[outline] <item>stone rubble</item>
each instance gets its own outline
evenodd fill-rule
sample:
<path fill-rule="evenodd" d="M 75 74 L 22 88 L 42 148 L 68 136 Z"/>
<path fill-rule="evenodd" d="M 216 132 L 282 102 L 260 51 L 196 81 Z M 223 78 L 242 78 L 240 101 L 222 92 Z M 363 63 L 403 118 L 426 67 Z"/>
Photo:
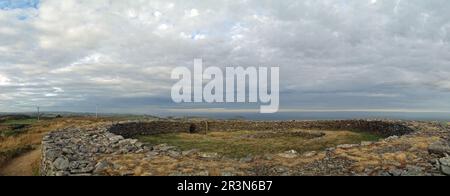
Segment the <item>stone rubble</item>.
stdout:
<path fill-rule="evenodd" d="M 96 162 L 100 157 L 110 155 L 136 153 L 148 151 L 149 149 L 143 146 L 143 144 L 133 139 L 124 139 L 123 137 L 107 132 L 107 127 L 99 127 L 93 130 L 86 130 L 71 128 L 64 129 L 53 132 L 43 138 L 42 144 L 43 148 L 42 151 L 41 174 L 44 175 L 54 176 L 87 175 L 93 175 L 100 174 L 104 169 L 110 167 L 109 163 L 104 161 L 100 162 Z"/>

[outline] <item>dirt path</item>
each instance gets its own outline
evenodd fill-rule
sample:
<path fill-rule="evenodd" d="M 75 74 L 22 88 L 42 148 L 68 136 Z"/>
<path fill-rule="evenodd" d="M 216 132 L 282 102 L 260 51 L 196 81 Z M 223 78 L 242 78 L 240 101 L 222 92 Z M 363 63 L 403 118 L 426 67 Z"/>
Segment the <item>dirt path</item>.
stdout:
<path fill-rule="evenodd" d="M 22 155 L 14 159 L 7 163 L 4 167 L 0 168 L 0 176 L 32 176 L 33 174 L 33 169 L 37 166 L 39 165 L 40 156 L 41 154 L 41 149 L 37 149 Z"/>

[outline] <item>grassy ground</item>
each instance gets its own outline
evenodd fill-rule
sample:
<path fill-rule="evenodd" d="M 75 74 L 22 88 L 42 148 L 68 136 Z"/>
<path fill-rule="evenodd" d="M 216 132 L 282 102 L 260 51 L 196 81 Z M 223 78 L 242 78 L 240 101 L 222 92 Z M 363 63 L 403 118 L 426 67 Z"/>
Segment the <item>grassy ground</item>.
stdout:
<path fill-rule="evenodd" d="M 249 155 L 261 155 L 269 153 L 278 153 L 290 150 L 295 150 L 299 152 L 318 151 L 341 144 L 348 144 L 359 143 L 362 141 L 374 141 L 381 138 L 371 134 L 346 131 L 326 131 L 316 132 L 312 131 L 294 132 L 285 132 L 283 133 L 277 132 L 234 131 L 236 132 L 211 132 L 206 135 L 198 134 L 179 133 L 169 134 L 164 134 L 152 136 L 142 136 L 137 139 L 152 145 L 163 144 L 167 144 L 178 147 L 182 150 L 198 149 L 204 152 L 216 152 L 228 157 L 237 158 L 245 157 Z M 321 137 L 319 133 L 325 133 Z"/>
<path fill-rule="evenodd" d="M 0 137 L 10 137 L 17 136 L 21 134 L 25 134 L 29 129 L 30 126 L 38 122 L 36 119 L 31 118 L 29 119 L 12 119 L 1 122 L 0 123 Z"/>
<path fill-rule="evenodd" d="M 7 120 L 1 123 L 1 124 L 6 125 L 30 125 L 35 123 L 38 122 L 37 119 L 33 118 L 28 118 L 30 119 L 25 119 L 11 120 Z"/>
<path fill-rule="evenodd" d="M 0 165 L 15 157 L 16 157 L 33 149 L 34 144 L 27 141 L 32 141 L 33 139 L 28 137 L 28 132 L 37 121 L 36 119 L 19 117 L 21 118 L 17 119 L 11 118 L 0 122 Z"/>

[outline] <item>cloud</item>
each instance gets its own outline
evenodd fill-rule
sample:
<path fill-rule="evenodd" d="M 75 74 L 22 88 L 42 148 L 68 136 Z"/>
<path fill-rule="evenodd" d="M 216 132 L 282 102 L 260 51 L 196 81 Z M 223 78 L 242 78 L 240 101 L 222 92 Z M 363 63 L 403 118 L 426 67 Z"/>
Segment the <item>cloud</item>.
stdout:
<path fill-rule="evenodd" d="M 170 80 L 171 69 L 178 66 L 191 66 L 194 58 L 203 57 L 206 66 L 281 66 L 281 105 L 285 108 L 310 109 L 372 109 L 387 108 L 403 110 L 450 110 L 450 103 L 446 102 L 450 97 L 450 12 L 450 3 L 445 0 L 414 0 L 406 1 L 376 0 L 346 1 L 336 0 L 274 1 L 268 0 L 228 1 L 173 0 L 169 1 L 74 0 L 0 1 L 0 104 L 0 111 L 26 111 L 40 105 L 50 110 L 89 110 L 99 103 L 108 103 L 108 111 L 139 112 L 169 109 L 177 109 L 182 106 L 170 104 L 170 87 L 175 81 Z M 246 107 L 233 105 L 217 107 Z"/>
<path fill-rule="evenodd" d="M 4 76 L 0 75 L 0 85 L 4 86 L 9 84 L 10 80 L 10 79 Z"/>

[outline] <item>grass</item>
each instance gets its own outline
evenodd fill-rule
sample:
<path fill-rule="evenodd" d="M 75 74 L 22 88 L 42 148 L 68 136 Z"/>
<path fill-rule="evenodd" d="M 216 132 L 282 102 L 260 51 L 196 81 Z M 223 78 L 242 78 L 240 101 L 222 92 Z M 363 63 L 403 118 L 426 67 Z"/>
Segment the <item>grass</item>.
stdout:
<path fill-rule="evenodd" d="M 439 122 L 439 123 L 442 127 L 447 128 L 450 126 L 450 123 L 448 122 L 442 121 L 444 122 Z"/>
<path fill-rule="evenodd" d="M 0 137 L 14 137 L 19 135 L 22 134 L 26 133 L 28 130 L 29 125 L 12 125 L 10 126 L 0 126 Z"/>
<path fill-rule="evenodd" d="M 198 149 L 204 152 L 215 152 L 233 158 L 241 158 L 250 155 L 261 155 L 269 153 L 278 153 L 290 150 L 295 150 L 301 153 L 311 151 L 319 151 L 342 144 L 350 144 L 359 143 L 362 141 L 375 141 L 381 138 L 373 134 L 347 131 L 324 131 L 320 133 L 326 133 L 321 137 L 317 137 L 317 132 L 308 132 L 312 134 L 292 134 L 292 132 L 285 132 L 283 135 L 278 132 L 271 132 L 237 131 L 234 132 L 212 132 L 207 135 L 197 134 L 179 133 L 165 134 L 150 136 L 142 136 L 138 138 L 141 141 L 152 145 L 165 144 L 176 146 L 182 150 Z"/>
<path fill-rule="evenodd" d="M 25 119 L 11 120 L 7 120 L 1 123 L 1 124 L 6 125 L 30 125 L 35 123 L 38 122 L 37 119 L 29 118 L 31 119 Z"/>
<path fill-rule="evenodd" d="M 39 160 L 33 163 L 32 164 L 32 176 L 40 176 L 40 158 Z"/>
<path fill-rule="evenodd" d="M 0 123 L 0 137 L 14 137 L 19 135 L 24 134 L 29 130 L 28 128 L 32 125 L 38 122 L 36 119 L 32 119 L 31 118 L 27 119 L 11 119 L 4 121 Z"/>

